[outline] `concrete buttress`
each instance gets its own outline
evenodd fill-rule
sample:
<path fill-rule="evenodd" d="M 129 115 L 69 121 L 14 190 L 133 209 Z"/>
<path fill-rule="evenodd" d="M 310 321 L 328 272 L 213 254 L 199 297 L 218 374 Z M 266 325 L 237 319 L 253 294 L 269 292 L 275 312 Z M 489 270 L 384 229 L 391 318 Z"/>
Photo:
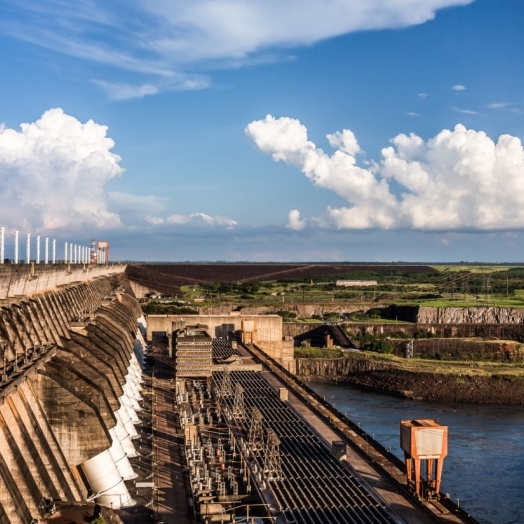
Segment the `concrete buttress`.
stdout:
<path fill-rule="evenodd" d="M 101 268 L 71 269 L 63 266 L 38 268 L 36 277 L 20 266 L 0 270 L 0 351 L 0 524 L 29 523 L 41 517 L 42 499 L 80 502 L 94 496 L 100 504 L 112 504 L 115 508 L 135 504 L 123 482 L 137 477 L 128 459 L 137 455 L 131 439 L 139 436 L 132 422 L 139 420 L 135 411 L 141 409 L 140 383 L 141 377 L 135 354 L 135 336 L 141 311 L 137 301 L 120 287 L 125 266 Z"/>

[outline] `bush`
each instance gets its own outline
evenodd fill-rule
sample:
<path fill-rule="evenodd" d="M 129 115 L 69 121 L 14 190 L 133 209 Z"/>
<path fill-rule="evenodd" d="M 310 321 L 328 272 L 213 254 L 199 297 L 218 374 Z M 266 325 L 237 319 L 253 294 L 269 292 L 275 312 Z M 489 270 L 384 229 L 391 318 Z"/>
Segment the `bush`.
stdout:
<path fill-rule="evenodd" d="M 348 315 L 349 320 L 356 321 L 356 322 L 363 321 L 376 320 L 381 318 L 380 310 L 372 309 L 365 312 L 363 311 L 357 311 L 353 312 Z"/>
<path fill-rule="evenodd" d="M 375 352 L 383 354 L 393 354 L 393 345 L 391 341 L 383 338 L 375 338 L 363 346 L 365 350 Z"/>
<path fill-rule="evenodd" d="M 413 337 L 407 333 L 403 331 L 397 331 L 393 333 L 391 333 L 391 337 L 394 338 L 406 339 L 410 339 Z"/>
<path fill-rule="evenodd" d="M 164 304 L 161 304 L 157 302 L 152 302 L 147 304 L 142 307 L 144 313 L 153 315 L 156 314 L 175 314 L 190 315 L 194 315 L 198 314 L 198 310 L 185 306 L 176 306 Z"/>
<path fill-rule="evenodd" d="M 296 319 L 297 315 L 296 313 L 288 311 L 278 311 L 275 313 L 283 318 L 283 321 L 287 321 L 288 322 L 293 320 Z"/>
<path fill-rule="evenodd" d="M 344 352 L 340 349 L 331 349 L 309 348 L 294 348 L 294 358 L 302 358 L 311 359 L 324 358 L 328 359 L 341 358 L 344 356 Z"/>

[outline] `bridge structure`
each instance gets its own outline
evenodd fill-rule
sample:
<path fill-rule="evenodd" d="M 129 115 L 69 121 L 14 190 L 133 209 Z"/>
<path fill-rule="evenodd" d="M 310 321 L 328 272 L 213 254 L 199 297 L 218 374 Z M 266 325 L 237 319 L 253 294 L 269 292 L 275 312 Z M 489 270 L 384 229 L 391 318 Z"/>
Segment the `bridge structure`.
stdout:
<path fill-rule="evenodd" d="M 282 340 L 281 319 L 234 318 L 218 319 L 212 325 L 214 360 L 212 380 L 176 379 L 168 338 L 154 342 L 154 333 L 173 326 L 173 318 L 145 320 L 124 275 L 125 266 L 75 264 L 37 267 L 3 266 L 0 275 L 0 524 L 28 524 L 79 521 L 103 516 L 106 522 L 130 524 L 149 522 L 271 522 L 275 524 L 477 522 L 449 503 L 430 504 L 419 500 L 405 488 L 406 476 L 401 464 L 295 378 L 287 354 L 289 341 Z"/>

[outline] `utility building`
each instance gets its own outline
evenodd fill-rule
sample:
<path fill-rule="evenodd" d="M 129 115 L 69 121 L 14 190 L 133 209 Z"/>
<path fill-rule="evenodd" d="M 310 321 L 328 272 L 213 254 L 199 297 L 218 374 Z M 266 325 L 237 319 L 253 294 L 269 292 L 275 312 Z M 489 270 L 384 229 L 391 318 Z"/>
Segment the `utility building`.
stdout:
<path fill-rule="evenodd" d="M 199 324 L 195 326 L 188 326 L 176 332 L 174 342 L 174 350 L 175 370 L 176 378 L 199 378 L 212 376 L 212 339 L 207 330 L 207 325 Z"/>

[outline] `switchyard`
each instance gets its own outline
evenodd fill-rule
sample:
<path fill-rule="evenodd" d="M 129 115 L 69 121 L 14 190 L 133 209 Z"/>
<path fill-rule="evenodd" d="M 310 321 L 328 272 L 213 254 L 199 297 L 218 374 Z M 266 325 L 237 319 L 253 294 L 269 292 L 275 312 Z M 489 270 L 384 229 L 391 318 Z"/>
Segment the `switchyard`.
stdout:
<path fill-rule="evenodd" d="M 287 522 L 295 522 L 299 524 L 336 522 L 363 523 L 400 522 L 377 496 L 372 494 L 370 490 L 356 474 L 334 457 L 309 426 L 280 398 L 259 373 L 251 372 L 232 372 L 231 377 L 234 393 L 223 397 L 221 405 L 227 419 L 236 429 L 236 438 L 262 491 L 267 491 L 275 500 L 276 506 L 273 510 L 280 510 Z M 245 392 L 243 410 L 239 410 L 236 400 L 238 396 L 238 385 Z M 217 374 L 214 381 L 214 391 L 219 393 L 224 374 Z M 256 437 L 257 417 L 261 421 L 260 438 Z"/>
<path fill-rule="evenodd" d="M 202 522 L 269 522 L 286 524 L 373 523 L 477 522 L 465 514 L 457 515 L 443 507 L 430 509 L 374 468 L 381 464 L 381 456 L 368 450 L 369 464 L 351 448 L 352 442 L 342 438 L 317 416 L 310 412 L 305 415 L 304 405 L 297 407 L 298 398 L 267 367 L 264 371 L 237 371 L 225 365 L 221 371 L 214 371 L 211 385 L 200 379 L 177 381 L 176 392 L 177 422 L 183 435 L 190 485 L 190 504 L 195 520 Z M 213 359 L 225 362 L 248 356 L 255 349 L 240 345 L 234 348 L 226 339 L 213 339 Z M 404 480 L 405 475 L 396 465 L 390 467 L 390 473 Z"/>

